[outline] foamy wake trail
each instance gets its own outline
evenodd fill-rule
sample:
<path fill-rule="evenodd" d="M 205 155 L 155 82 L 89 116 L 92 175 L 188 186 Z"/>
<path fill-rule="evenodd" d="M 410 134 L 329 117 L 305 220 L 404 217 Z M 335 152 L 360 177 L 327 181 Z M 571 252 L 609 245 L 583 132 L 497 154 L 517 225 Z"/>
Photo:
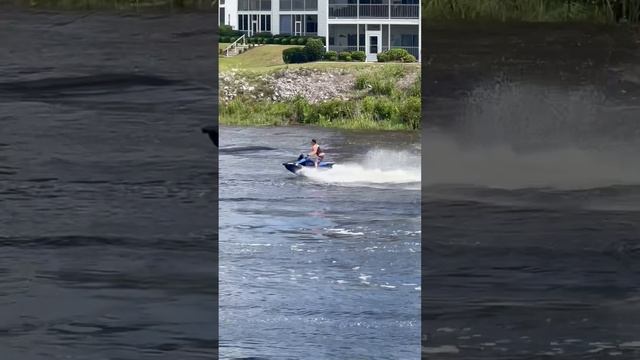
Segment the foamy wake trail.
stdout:
<path fill-rule="evenodd" d="M 507 146 L 479 147 L 467 149 L 444 137 L 428 136 L 423 161 L 427 167 L 427 175 L 424 181 L 424 185 L 448 184 L 469 185 L 511 189 L 538 187 L 568 190 L 588 189 L 618 185 L 640 185 L 640 162 L 636 158 L 636 152 L 631 150 L 623 151 L 600 151 L 580 149 L 573 147 L 528 153 L 517 153 Z"/>
<path fill-rule="evenodd" d="M 380 185 L 387 184 L 419 184 L 421 180 L 420 155 L 411 153 L 407 151 L 378 150 L 374 150 L 367 153 L 364 160 L 359 163 L 351 163 L 337 164 L 330 170 L 304 169 L 300 174 L 314 181 L 332 184 L 359 185 L 376 184 Z"/>

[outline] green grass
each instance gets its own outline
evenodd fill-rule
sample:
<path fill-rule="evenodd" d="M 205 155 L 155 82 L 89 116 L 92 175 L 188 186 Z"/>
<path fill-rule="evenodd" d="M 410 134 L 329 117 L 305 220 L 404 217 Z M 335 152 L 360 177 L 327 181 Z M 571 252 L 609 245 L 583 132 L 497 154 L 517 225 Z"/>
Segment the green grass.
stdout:
<path fill-rule="evenodd" d="M 289 45 L 262 45 L 248 50 L 241 54 L 230 57 L 220 57 L 219 62 L 219 71 L 226 71 L 234 69 L 253 71 L 263 71 L 267 68 L 281 65 L 285 65 L 282 59 L 282 51 L 287 48 L 294 47 Z"/>
<path fill-rule="evenodd" d="M 224 49 L 231 44 L 229 43 L 219 43 L 219 50 L 223 50 Z"/>
<path fill-rule="evenodd" d="M 306 68 L 322 70 L 339 69 L 344 69 L 358 71 L 358 70 L 375 68 L 388 66 L 392 64 L 378 63 L 348 62 L 314 62 L 298 64 L 285 64 L 282 59 L 282 51 L 288 48 L 299 46 L 300 45 L 263 45 L 251 49 L 241 54 L 231 57 L 220 57 L 219 62 L 219 69 L 221 72 L 235 69 L 243 72 L 262 73 L 267 73 L 277 71 L 283 69 L 295 69 Z M 400 66 L 419 69 L 421 64 L 415 63 L 406 63 L 404 64 L 393 64 L 393 66 Z"/>

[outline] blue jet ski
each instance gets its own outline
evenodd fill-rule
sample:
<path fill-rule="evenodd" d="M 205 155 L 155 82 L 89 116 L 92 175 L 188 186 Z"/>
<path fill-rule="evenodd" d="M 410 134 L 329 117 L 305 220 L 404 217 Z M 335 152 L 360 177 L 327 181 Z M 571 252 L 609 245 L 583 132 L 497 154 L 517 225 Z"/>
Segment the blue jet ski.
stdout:
<path fill-rule="evenodd" d="M 292 173 L 296 174 L 304 168 L 315 168 L 315 164 L 314 160 L 305 155 L 301 154 L 295 162 L 283 163 L 283 166 Z M 318 169 L 330 169 L 335 163 L 323 161 L 318 164 Z"/>

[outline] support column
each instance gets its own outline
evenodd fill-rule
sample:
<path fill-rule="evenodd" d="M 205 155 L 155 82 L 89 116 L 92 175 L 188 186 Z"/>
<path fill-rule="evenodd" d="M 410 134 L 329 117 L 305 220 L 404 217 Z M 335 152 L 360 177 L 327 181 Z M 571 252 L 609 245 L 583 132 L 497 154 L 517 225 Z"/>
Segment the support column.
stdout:
<path fill-rule="evenodd" d="M 390 50 L 391 48 L 391 24 L 388 24 L 388 46 L 387 50 Z"/>
<path fill-rule="evenodd" d="M 422 19 L 421 21 L 422 16 L 421 5 L 421 1 L 418 1 L 419 5 L 418 9 L 419 11 L 418 33 L 418 62 L 421 63 L 422 48 L 421 33 L 421 29 Z"/>
<path fill-rule="evenodd" d="M 325 50 L 328 51 L 330 50 L 329 45 L 329 36 L 331 28 L 331 24 L 327 23 L 327 26 L 325 38 Z M 318 26 L 319 24 L 319 19 L 318 21 Z"/>

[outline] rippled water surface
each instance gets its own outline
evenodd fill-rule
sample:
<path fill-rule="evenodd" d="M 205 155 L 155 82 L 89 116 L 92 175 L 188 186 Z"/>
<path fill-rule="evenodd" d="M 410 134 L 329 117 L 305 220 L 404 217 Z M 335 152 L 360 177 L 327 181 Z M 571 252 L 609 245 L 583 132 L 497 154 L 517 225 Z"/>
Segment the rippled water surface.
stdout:
<path fill-rule="evenodd" d="M 555 26 L 545 25 L 451 28 L 447 31 L 434 30 L 432 52 L 441 54 L 449 60 L 435 62 L 430 76 L 434 96 L 425 101 L 431 111 L 424 132 L 423 222 L 425 229 L 423 323 L 428 337 L 422 352 L 431 359 L 636 359 L 640 357 L 640 167 L 637 156 L 640 152 L 640 69 L 636 66 L 640 57 L 635 40 L 615 29 L 580 28 L 575 25 Z M 461 71 L 475 74 L 469 78 L 458 77 Z M 605 52 L 600 45 L 606 42 L 611 47 Z"/>
<path fill-rule="evenodd" d="M 289 128 L 223 128 L 221 134 L 220 165 L 220 358 L 311 359 L 417 359 L 420 355 L 420 188 L 419 137 L 402 133 L 348 132 L 293 127 Z M 335 169 L 324 172 L 310 170 L 301 176 L 290 174 L 281 164 L 295 159 L 301 151 L 309 152 L 311 136 L 317 138 L 327 153 L 327 160 L 336 162 Z"/>
<path fill-rule="evenodd" d="M 4 11 L 0 19 L 2 54 L 0 61 L 0 292 L 0 354 L 7 359 L 194 359 L 215 357 L 216 312 L 216 154 L 212 145 L 199 128 L 213 122 L 215 72 L 211 15 L 133 16 Z"/>

